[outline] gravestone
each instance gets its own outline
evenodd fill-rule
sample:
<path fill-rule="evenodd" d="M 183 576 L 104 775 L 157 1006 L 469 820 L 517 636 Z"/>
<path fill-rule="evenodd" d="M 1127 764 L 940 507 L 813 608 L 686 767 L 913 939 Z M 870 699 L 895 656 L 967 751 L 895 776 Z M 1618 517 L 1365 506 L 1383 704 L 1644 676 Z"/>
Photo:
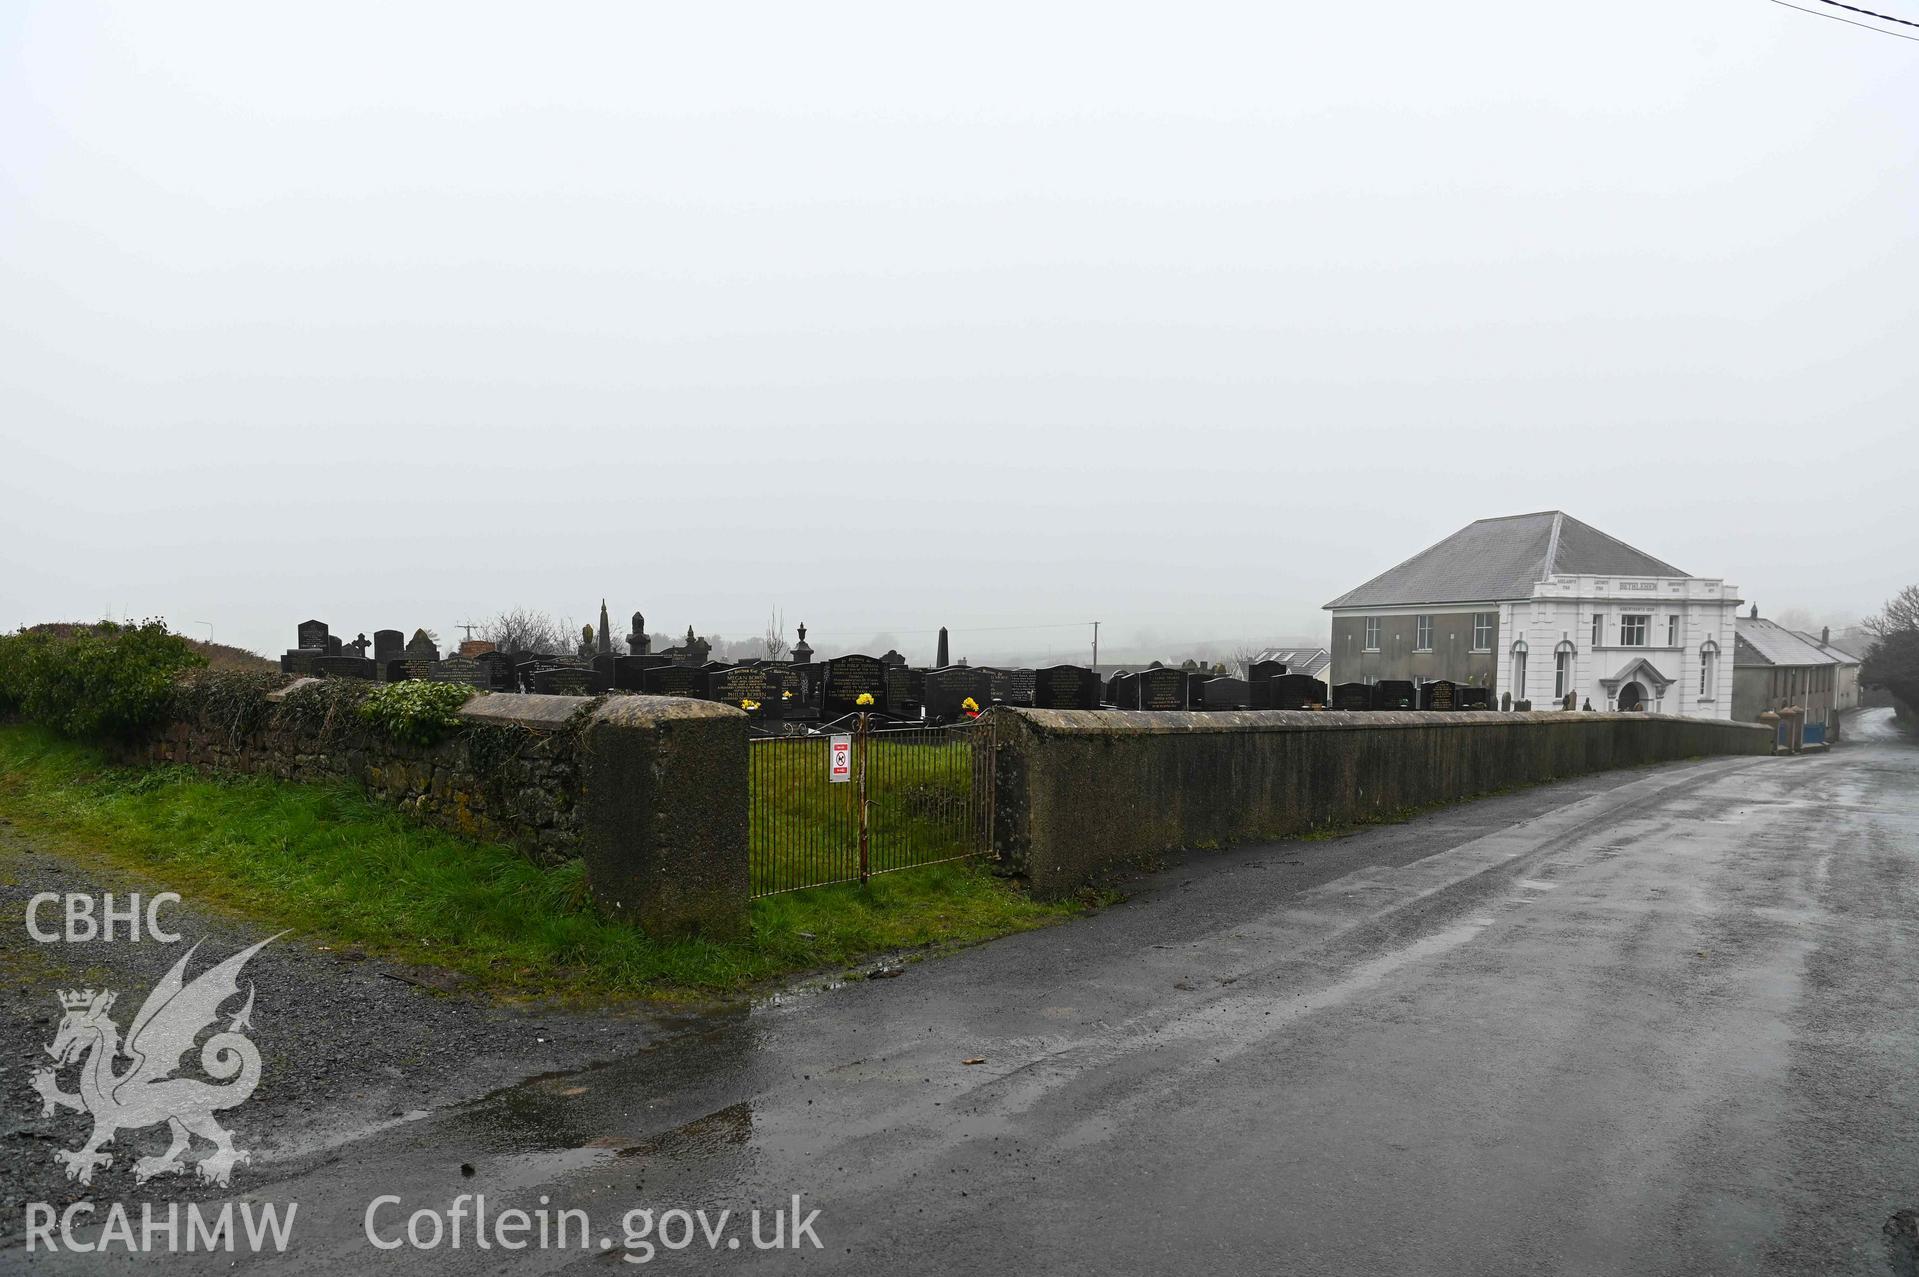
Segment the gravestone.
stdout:
<path fill-rule="evenodd" d="M 782 695 L 786 688 L 786 673 L 778 667 L 759 665 L 736 665 L 721 670 L 707 670 L 707 697 L 767 718 L 781 718 L 785 712 Z"/>
<path fill-rule="evenodd" d="M 888 664 L 884 672 L 887 705 L 891 714 L 903 718 L 919 718 L 924 694 L 924 682 L 926 671 L 901 665 Z"/>
<path fill-rule="evenodd" d="M 1189 707 L 1188 696 L 1188 674 L 1181 669 L 1163 668 L 1144 670 L 1136 680 L 1136 704 L 1131 707 L 1141 710 L 1183 710 Z"/>
<path fill-rule="evenodd" d="M 312 658 L 312 673 L 321 677 L 339 677 L 372 680 L 376 677 L 377 666 L 375 662 L 369 659 L 341 654 L 334 656 L 316 656 Z"/>
<path fill-rule="evenodd" d="M 314 676 L 318 675 L 317 662 L 326 659 L 322 650 L 295 649 L 284 653 L 281 659 L 281 672 L 301 676 Z"/>
<path fill-rule="evenodd" d="M 1381 710 L 1405 710 L 1414 708 L 1417 703 L 1415 686 L 1410 680 L 1382 680 L 1374 686 L 1374 708 Z"/>
<path fill-rule="evenodd" d="M 481 669 L 484 681 L 478 685 L 493 691 L 517 691 L 519 683 L 512 658 L 508 654 L 493 650 L 481 654 L 474 659 Z"/>
<path fill-rule="evenodd" d="M 1457 688 L 1458 708 L 1466 710 L 1488 710 L 1492 707 L 1490 689 L 1484 687 L 1464 686 Z"/>
<path fill-rule="evenodd" d="M 1326 685 L 1322 681 L 1303 674 L 1284 674 L 1267 681 L 1271 702 L 1270 709 L 1299 710 L 1326 704 L 1328 697 Z"/>
<path fill-rule="evenodd" d="M 590 668 L 575 666 L 536 668 L 532 675 L 532 688 L 535 693 L 561 695 L 588 696 L 593 694 L 594 673 Z"/>
<path fill-rule="evenodd" d="M 890 649 L 879 658 L 883 664 L 890 666 L 907 666 L 907 658 L 895 649 Z"/>
<path fill-rule="evenodd" d="M 337 657 L 345 655 L 343 640 L 338 636 L 329 635 L 326 640 L 325 647 L 325 654 L 330 657 Z"/>
<path fill-rule="evenodd" d="M 411 661 L 437 662 L 440 658 L 439 650 L 423 629 L 416 629 L 412 639 L 407 643 L 403 652 L 404 659 Z"/>
<path fill-rule="evenodd" d="M 1460 707 L 1458 694 L 1459 690 L 1456 684 L 1449 680 L 1436 680 L 1420 686 L 1419 695 L 1419 705 L 1422 710 L 1433 711 L 1452 711 Z"/>
<path fill-rule="evenodd" d="M 962 703 L 970 698 L 982 712 L 991 705 L 990 681 L 985 670 L 973 667 L 957 666 L 925 671 L 921 703 L 927 717 L 932 720 L 945 722 L 958 720 L 966 712 Z"/>
<path fill-rule="evenodd" d="M 476 687 L 485 687 L 489 676 L 477 660 L 467 657 L 455 656 L 431 665 L 427 675 L 428 681 L 437 682 L 458 683 Z"/>
<path fill-rule="evenodd" d="M 298 637 L 296 647 L 300 650 L 325 652 L 329 635 L 328 624 L 318 620 L 310 619 L 300 623 L 297 628 Z"/>
<path fill-rule="evenodd" d="M 373 638 L 373 656 L 376 661 L 382 663 L 393 660 L 401 659 L 404 653 L 405 636 L 399 631 L 388 628 L 374 631 Z"/>
<path fill-rule="evenodd" d="M 860 711 L 886 712 L 886 692 L 883 663 L 876 658 L 859 654 L 850 654 L 823 662 L 824 675 L 821 692 L 821 714 L 829 719 Z M 857 704 L 858 697 L 863 694 L 871 695 L 872 704 L 864 706 Z"/>
<path fill-rule="evenodd" d="M 388 683 L 429 679 L 435 662 L 406 657 L 387 662 L 383 665 L 376 662 L 382 680 Z"/>
<path fill-rule="evenodd" d="M 657 668 L 674 664 L 670 658 L 657 654 L 644 653 L 613 658 L 613 687 L 619 691 L 644 692 L 643 670 Z"/>
<path fill-rule="evenodd" d="M 1203 680 L 1194 680 L 1200 686 L 1199 707 L 1211 711 L 1240 709 L 1250 703 L 1250 685 L 1246 680 L 1225 676 L 1219 676 Z"/>
<path fill-rule="evenodd" d="M 1036 681 L 1036 671 L 1032 668 L 1018 668 L 1010 671 L 1006 691 L 1006 703 L 1017 706 L 1029 707 L 1034 704 Z"/>
<path fill-rule="evenodd" d="M 1256 661 L 1249 664 L 1248 682 L 1251 689 L 1251 706 L 1256 709 L 1276 708 L 1272 686 L 1273 680 L 1286 674 L 1288 669 L 1282 661 Z"/>
<path fill-rule="evenodd" d="M 350 654 L 356 657 L 366 658 L 369 641 L 365 633 L 360 633 L 353 642 L 346 644 L 343 654 Z"/>
<path fill-rule="evenodd" d="M 1073 665 L 1060 665 L 1036 669 L 1034 673 L 1033 707 L 1043 709 L 1098 709 L 1100 700 L 1100 682 L 1096 671 Z"/>
<path fill-rule="evenodd" d="M 666 696 L 699 697 L 705 693 L 705 672 L 672 661 L 665 664 L 645 667 L 641 671 L 641 689 L 645 694 Z"/>
<path fill-rule="evenodd" d="M 1331 709 L 1342 711 L 1370 711 L 1373 707 L 1373 686 L 1364 683 L 1348 682 L 1335 685 L 1331 688 L 1329 705 Z"/>

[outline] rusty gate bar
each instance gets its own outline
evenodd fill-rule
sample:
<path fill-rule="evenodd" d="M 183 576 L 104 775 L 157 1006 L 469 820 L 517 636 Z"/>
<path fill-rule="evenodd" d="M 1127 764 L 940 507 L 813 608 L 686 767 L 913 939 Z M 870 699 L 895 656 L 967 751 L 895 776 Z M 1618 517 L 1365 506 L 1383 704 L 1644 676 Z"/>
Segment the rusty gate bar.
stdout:
<path fill-rule="evenodd" d="M 754 737 L 749 744 L 751 894 L 756 897 L 816 886 L 863 881 L 869 876 L 991 853 L 992 847 L 992 730 L 989 717 L 958 725 L 893 727 L 874 722 L 864 731 L 855 719 L 806 735 Z M 834 784 L 828 777 L 829 740 L 836 731 L 854 736 L 853 780 Z"/>

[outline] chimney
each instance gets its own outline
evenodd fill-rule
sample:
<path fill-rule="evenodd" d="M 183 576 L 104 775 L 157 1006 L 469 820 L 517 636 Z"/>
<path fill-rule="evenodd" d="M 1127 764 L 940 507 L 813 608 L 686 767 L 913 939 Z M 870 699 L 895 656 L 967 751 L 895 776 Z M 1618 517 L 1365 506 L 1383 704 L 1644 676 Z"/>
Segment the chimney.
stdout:
<path fill-rule="evenodd" d="M 1830 639 L 1831 631 L 1829 626 L 1822 627 L 1821 636 L 1821 642 L 1822 646 L 1830 645 Z"/>
<path fill-rule="evenodd" d="M 1759 615 L 1756 603 L 1751 605 L 1749 616 L 1749 619 L 1758 619 Z"/>

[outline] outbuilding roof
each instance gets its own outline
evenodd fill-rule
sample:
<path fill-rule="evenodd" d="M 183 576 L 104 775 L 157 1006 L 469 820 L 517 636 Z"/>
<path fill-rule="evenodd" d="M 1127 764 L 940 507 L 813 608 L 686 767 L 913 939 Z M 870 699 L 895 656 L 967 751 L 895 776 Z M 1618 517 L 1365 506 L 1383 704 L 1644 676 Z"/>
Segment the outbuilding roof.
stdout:
<path fill-rule="evenodd" d="M 1558 510 L 1478 520 L 1324 606 L 1328 609 L 1431 603 L 1487 602 L 1530 598 L 1534 584 L 1554 574 L 1684 577 L 1689 574 Z"/>
<path fill-rule="evenodd" d="M 1734 666 L 1822 666 L 1840 664 L 1839 659 L 1795 632 L 1764 618 L 1742 616 L 1735 618 L 1736 653 Z"/>
<path fill-rule="evenodd" d="M 1253 658 L 1253 662 L 1277 661 L 1286 665 L 1289 673 L 1317 676 L 1330 665 L 1330 654 L 1325 648 L 1269 648 L 1261 651 Z"/>
<path fill-rule="evenodd" d="M 1803 631 L 1793 631 L 1799 636 L 1815 647 L 1831 656 L 1840 664 L 1862 665 L 1862 658 L 1839 646 Z"/>

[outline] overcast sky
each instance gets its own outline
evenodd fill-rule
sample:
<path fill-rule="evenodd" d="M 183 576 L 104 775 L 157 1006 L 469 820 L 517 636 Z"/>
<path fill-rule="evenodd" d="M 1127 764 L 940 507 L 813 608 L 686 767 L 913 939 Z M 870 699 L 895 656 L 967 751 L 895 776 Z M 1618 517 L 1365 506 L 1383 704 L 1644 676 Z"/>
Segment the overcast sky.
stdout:
<path fill-rule="evenodd" d="M 1700 575 L 1725 575 L 1765 609 L 1862 614 L 1918 575 L 1919 45 L 1756 0 L 1625 0 L 1609 5 L 567 5 L 6 5 L 0 32 L 0 626 L 131 613 L 277 655 L 308 615 L 346 632 L 452 626 L 517 603 L 589 620 L 601 597 L 659 630 L 752 634 L 775 606 L 831 649 L 886 633 L 921 660 L 944 623 L 961 653 L 1017 646 L 1075 655 L 1080 622 L 1102 618 L 1107 644 L 1325 635 L 1325 601 L 1475 518 L 1558 507 Z M 1919 0 L 1880 3 L 1919 20 Z"/>

